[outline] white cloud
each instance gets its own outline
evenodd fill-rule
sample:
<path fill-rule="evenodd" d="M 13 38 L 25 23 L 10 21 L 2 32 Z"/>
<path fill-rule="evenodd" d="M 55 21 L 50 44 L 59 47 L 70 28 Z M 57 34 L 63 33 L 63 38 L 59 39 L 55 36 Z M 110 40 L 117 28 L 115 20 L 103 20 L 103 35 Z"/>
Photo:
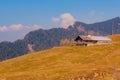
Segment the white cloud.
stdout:
<path fill-rule="evenodd" d="M 31 31 L 37 30 L 41 28 L 43 28 L 39 25 L 36 24 L 32 26 L 27 26 L 23 29 L 26 30 L 24 29 Z"/>
<path fill-rule="evenodd" d="M 8 40 L 10 41 L 14 41 L 18 39 L 23 39 L 25 35 L 31 31 L 32 31 L 42 28 L 41 26 L 36 24 L 32 26 L 27 26 L 20 24 L 11 24 L 13 25 L 5 26 L 0 26 L 0 41 L 8 41 Z"/>
<path fill-rule="evenodd" d="M 39 26 L 41 25 L 36 24 L 32 27 L 32 30 L 37 30 L 43 27 Z"/>
<path fill-rule="evenodd" d="M 19 31 L 23 30 L 30 31 L 36 30 L 41 28 L 41 26 L 36 24 L 32 26 L 27 26 L 20 24 L 13 24 L 9 26 L 0 26 L 0 32 L 13 31 Z"/>
<path fill-rule="evenodd" d="M 57 18 L 53 17 L 52 20 L 54 22 L 59 22 L 60 20 L 60 18 Z"/>
<path fill-rule="evenodd" d="M 5 26 L 0 26 L 0 32 L 2 32 L 7 31 L 7 27 Z"/>
<path fill-rule="evenodd" d="M 14 31 L 16 31 L 24 29 L 24 25 L 20 24 L 12 24 L 14 25 L 10 25 L 9 28 L 8 26 L 9 30 Z"/>
<path fill-rule="evenodd" d="M 75 19 L 70 13 L 66 13 L 64 14 L 63 14 L 60 16 L 62 20 L 62 23 L 61 24 L 63 28 L 68 28 L 69 25 L 73 25 L 75 21 Z"/>
<path fill-rule="evenodd" d="M 65 14 L 61 14 L 58 18 L 52 18 L 52 21 L 56 22 L 60 22 L 63 29 L 64 28 L 68 28 L 69 25 L 73 25 L 75 21 L 75 18 L 69 13 L 63 13 Z"/>

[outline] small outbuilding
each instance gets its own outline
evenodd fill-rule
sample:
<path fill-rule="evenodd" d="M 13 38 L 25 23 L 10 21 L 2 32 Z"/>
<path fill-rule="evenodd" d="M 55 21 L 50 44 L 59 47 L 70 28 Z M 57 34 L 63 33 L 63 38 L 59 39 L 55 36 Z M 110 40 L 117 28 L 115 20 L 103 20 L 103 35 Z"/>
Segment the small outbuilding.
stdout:
<path fill-rule="evenodd" d="M 93 36 L 90 35 L 86 36 L 77 36 L 75 39 L 75 45 L 80 45 L 83 46 L 81 45 L 85 46 L 96 45 L 99 44 L 97 45 L 106 44 L 111 44 L 112 42 L 113 41 L 109 38 L 105 36 Z"/>

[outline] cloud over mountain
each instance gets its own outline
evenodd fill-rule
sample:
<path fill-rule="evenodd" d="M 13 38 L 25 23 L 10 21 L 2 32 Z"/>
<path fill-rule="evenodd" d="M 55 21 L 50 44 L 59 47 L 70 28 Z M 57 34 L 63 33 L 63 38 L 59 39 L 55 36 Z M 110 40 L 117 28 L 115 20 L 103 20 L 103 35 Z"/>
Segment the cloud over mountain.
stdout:
<path fill-rule="evenodd" d="M 73 25 L 74 21 L 75 23 L 75 18 L 71 15 L 73 14 L 67 13 L 63 13 L 65 14 L 61 14 L 58 18 L 54 18 L 53 16 L 52 21 L 55 22 L 60 22 L 62 24 L 59 24 L 63 27 L 61 28 L 68 28 L 69 25 Z"/>
<path fill-rule="evenodd" d="M 42 27 L 40 25 L 36 25 L 36 24 L 32 26 L 27 26 L 20 24 L 13 24 L 9 26 L 0 26 L 0 32 L 13 31 L 17 31 L 24 30 L 31 31 L 36 30 Z"/>
<path fill-rule="evenodd" d="M 36 30 L 42 28 L 41 26 L 36 24 L 32 26 L 27 26 L 20 24 L 11 24 L 13 25 L 5 26 L 0 26 L 0 37 L 1 35 L 0 41 L 8 40 L 9 41 L 14 41 L 18 39 L 23 39 L 24 37 L 28 32 Z M 7 36 L 7 37 L 6 38 L 6 36 Z"/>
<path fill-rule="evenodd" d="M 73 25 L 74 21 L 75 23 L 75 19 L 70 13 L 67 13 L 63 14 L 60 16 L 62 20 L 61 23 L 62 27 L 64 28 L 68 28 L 69 25 Z"/>

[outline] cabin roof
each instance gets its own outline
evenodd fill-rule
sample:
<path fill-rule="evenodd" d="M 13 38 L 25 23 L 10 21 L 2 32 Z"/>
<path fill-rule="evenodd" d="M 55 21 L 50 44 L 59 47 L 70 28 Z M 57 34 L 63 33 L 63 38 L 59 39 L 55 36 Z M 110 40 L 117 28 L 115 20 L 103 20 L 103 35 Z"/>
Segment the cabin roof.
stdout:
<path fill-rule="evenodd" d="M 91 38 L 87 36 L 78 36 L 83 40 L 91 40 Z"/>
<path fill-rule="evenodd" d="M 83 40 L 94 40 L 101 41 L 99 40 L 108 41 L 113 41 L 111 39 L 105 36 L 89 36 L 91 35 L 85 36 L 80 36 L 79 34 L 79 37 Z"/>
<path fill-rule="evenodd" d="M 94 40 L 104 40 L 111 41 L 111 39 L 105 36 L 91 36 L 91 39 Z"/>

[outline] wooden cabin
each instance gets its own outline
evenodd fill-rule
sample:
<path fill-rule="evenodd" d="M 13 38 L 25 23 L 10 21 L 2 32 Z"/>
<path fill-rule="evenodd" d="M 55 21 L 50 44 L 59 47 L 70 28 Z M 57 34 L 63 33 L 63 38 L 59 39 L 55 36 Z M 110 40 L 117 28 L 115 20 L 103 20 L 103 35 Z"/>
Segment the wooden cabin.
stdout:
<path fill-rule="evenodd" d="M 106 44 L 111 44 L 112 42 L 113 41 L 109 38 L 105 36 L 93 36 L 87 35 L 89 36 L 77 36 L 75 39 L 75 45 L 88 46 L 92 45 L 96 45 L 99 44 L 97 45 Z"/>

